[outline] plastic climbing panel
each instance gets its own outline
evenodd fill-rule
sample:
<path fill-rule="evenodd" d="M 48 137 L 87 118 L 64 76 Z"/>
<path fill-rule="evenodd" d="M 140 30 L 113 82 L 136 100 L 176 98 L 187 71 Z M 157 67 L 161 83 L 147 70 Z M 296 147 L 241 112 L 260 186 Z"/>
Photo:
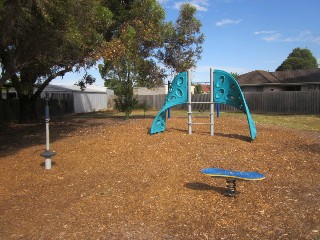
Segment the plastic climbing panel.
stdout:
<path fill-rule="evenodd" d="M 187 103 L 188 99 L 188 76 L 187 72 L 182 72 L 175 77 L 168 91 L 164 104 L 154 120 L 151 127 L 150 134 L 153 134 L 165 131 L 166 127 L 166 110 L 171 107 L 177 105 Z"/>
<path fill-rule="evenodd" d="M 230 105 L 235 107 L 241 110 L 246 114 L 250 132 L 251 138 L 252 140 L 256 138 L 256 130 L 255 125 L 250 113 L 244 97 L 239 85 L 234 77 L 230 74 L 224 71 L 220 70 L 214 70 L 214 103 L 220 103 Z"/>

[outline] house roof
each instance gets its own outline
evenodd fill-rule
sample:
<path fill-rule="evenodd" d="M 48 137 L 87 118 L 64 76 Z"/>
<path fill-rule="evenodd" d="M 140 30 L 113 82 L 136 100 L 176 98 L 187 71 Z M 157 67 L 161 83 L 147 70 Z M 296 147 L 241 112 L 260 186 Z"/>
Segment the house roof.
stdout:
<path fill-rule="evenodd" d="M 200 84 L 201 88 L 201 91 L 205 93 L 210 92 L 210 85 L 204 84 Z"/>
<path fill-rule="evenodd" d="M 320 69 L 306 69 L 304 70 L 297 70 L 270 72 L 258 70 L 254 71 L 241 75 L 237 79 L 239 85 L 249 85 L 253 84 L 258 85 L 263 84 L 298 84 L 302 83 L 304 84 L 309 83 L 313 83 L 320 84 Z"/>

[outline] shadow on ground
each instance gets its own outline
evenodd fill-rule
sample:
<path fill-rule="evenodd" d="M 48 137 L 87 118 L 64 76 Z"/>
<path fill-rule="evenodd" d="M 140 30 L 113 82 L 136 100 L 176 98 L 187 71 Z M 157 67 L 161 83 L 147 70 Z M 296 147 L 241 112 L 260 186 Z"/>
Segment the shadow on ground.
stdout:
<path fill-rule="evenodd" d="M 196 182 L 192 182 L 190 183 L 186 183 L 185 186 L 186 188 L 194 190 L 203 191 L 214 191 L 222 195 L 225 195 L 225 188 L 212 186 L 204 183 Z"/>
<path fill-rule="evenodd" d="M 0 133 L 0 158 L 10 155 L 29 147 L 43 144 L 43 149 L 45 149 L 46 139 L 45 132 L 46 127 L 44 122 L 40 123 L 30 123 L 26 124 L 10 123 L 0 125 L 1 130 Z M 50 133 L 50 144 L 64 138 L 69 137 L 75 134 L 83 135 L 84 133 L 79 130 L 86 130 L 87 134 L 93 129 L 100 127 L 105 124 L 109 125 L 121 124 L 125 124 L 130 121 L 125 120 L 122 116 L 113 117 L 99 116 L 101 115 L 90 113 L 90 117 L 83 114 L 59 117 L 52 117 L 49 127 Z M 129 119 L 135 119 L 134 117 Z M 139 116 L 136 117 L 138 120 Z"/>

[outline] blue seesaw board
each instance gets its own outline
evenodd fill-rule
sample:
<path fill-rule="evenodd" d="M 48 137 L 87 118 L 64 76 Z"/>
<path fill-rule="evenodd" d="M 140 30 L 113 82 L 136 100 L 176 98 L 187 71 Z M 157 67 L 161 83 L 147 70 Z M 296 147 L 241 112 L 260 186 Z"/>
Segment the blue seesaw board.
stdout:
<path fill-rule="evenodd" d="M 262 180 L 266 177 L 262 174 L 257 172 L 245 172 L 229 170 L 217 168 L 204 168 L 206 169 L 202 169 L 201 172 L 206 175 L 211 177 L 222 178 L 232 178 L 242 180 L 252 181 L 253 180 Z"/>

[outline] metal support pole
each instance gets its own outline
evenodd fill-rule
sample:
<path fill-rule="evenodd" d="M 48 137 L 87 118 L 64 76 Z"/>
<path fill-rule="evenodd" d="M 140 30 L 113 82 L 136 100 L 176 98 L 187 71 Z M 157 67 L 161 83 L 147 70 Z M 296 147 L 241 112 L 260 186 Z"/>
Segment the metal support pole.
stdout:
<path fill-rule="evenodd" d="M 167 110 L 167 115 L 169 119 L 171 117 L 171 113 L 170 106 Z M 168 82 L 168 91 L 169 93 L 171 87 L 171 83 L 169 80 Z"/>
<path fill-rule="evenodd" d="M 50 117 L 49 112 L 48 99 L 46 99 L 45 113 L 45 117 L 46 133 L 46 150 L 49 150 L 50 146 L 49 148 L 49 125 Z"/>
<path fill-rule="evenodd" d="M 188 70 L 187 74 L 188 84 L 188 132 L 191 136 L 192 132 L 192 113 L 191 100 L 192 102 L 191 97 L 191 81 L 192 83 L 191 75 L 191 70 Z"/>
<path fill-rule="evenodd" d="M 46 98 L 45 115 L 46 133 L 46 150 L 40 154 L 41 156 L 45 158 L 45 168 L 46 170 L 50 170 L 52 166 L 51 157 L 55 155 L 57 153 L 50 151 L 49 131 L 49 123 L 50 119 L 49 108 L 48 101 L 50 100 Z"/>
<path fill-rule="evenodd" d="M 214 134 L 214 94 L 214 83 L 213 68 L 210 68 L 210 135 L 213 136 Z"/>

